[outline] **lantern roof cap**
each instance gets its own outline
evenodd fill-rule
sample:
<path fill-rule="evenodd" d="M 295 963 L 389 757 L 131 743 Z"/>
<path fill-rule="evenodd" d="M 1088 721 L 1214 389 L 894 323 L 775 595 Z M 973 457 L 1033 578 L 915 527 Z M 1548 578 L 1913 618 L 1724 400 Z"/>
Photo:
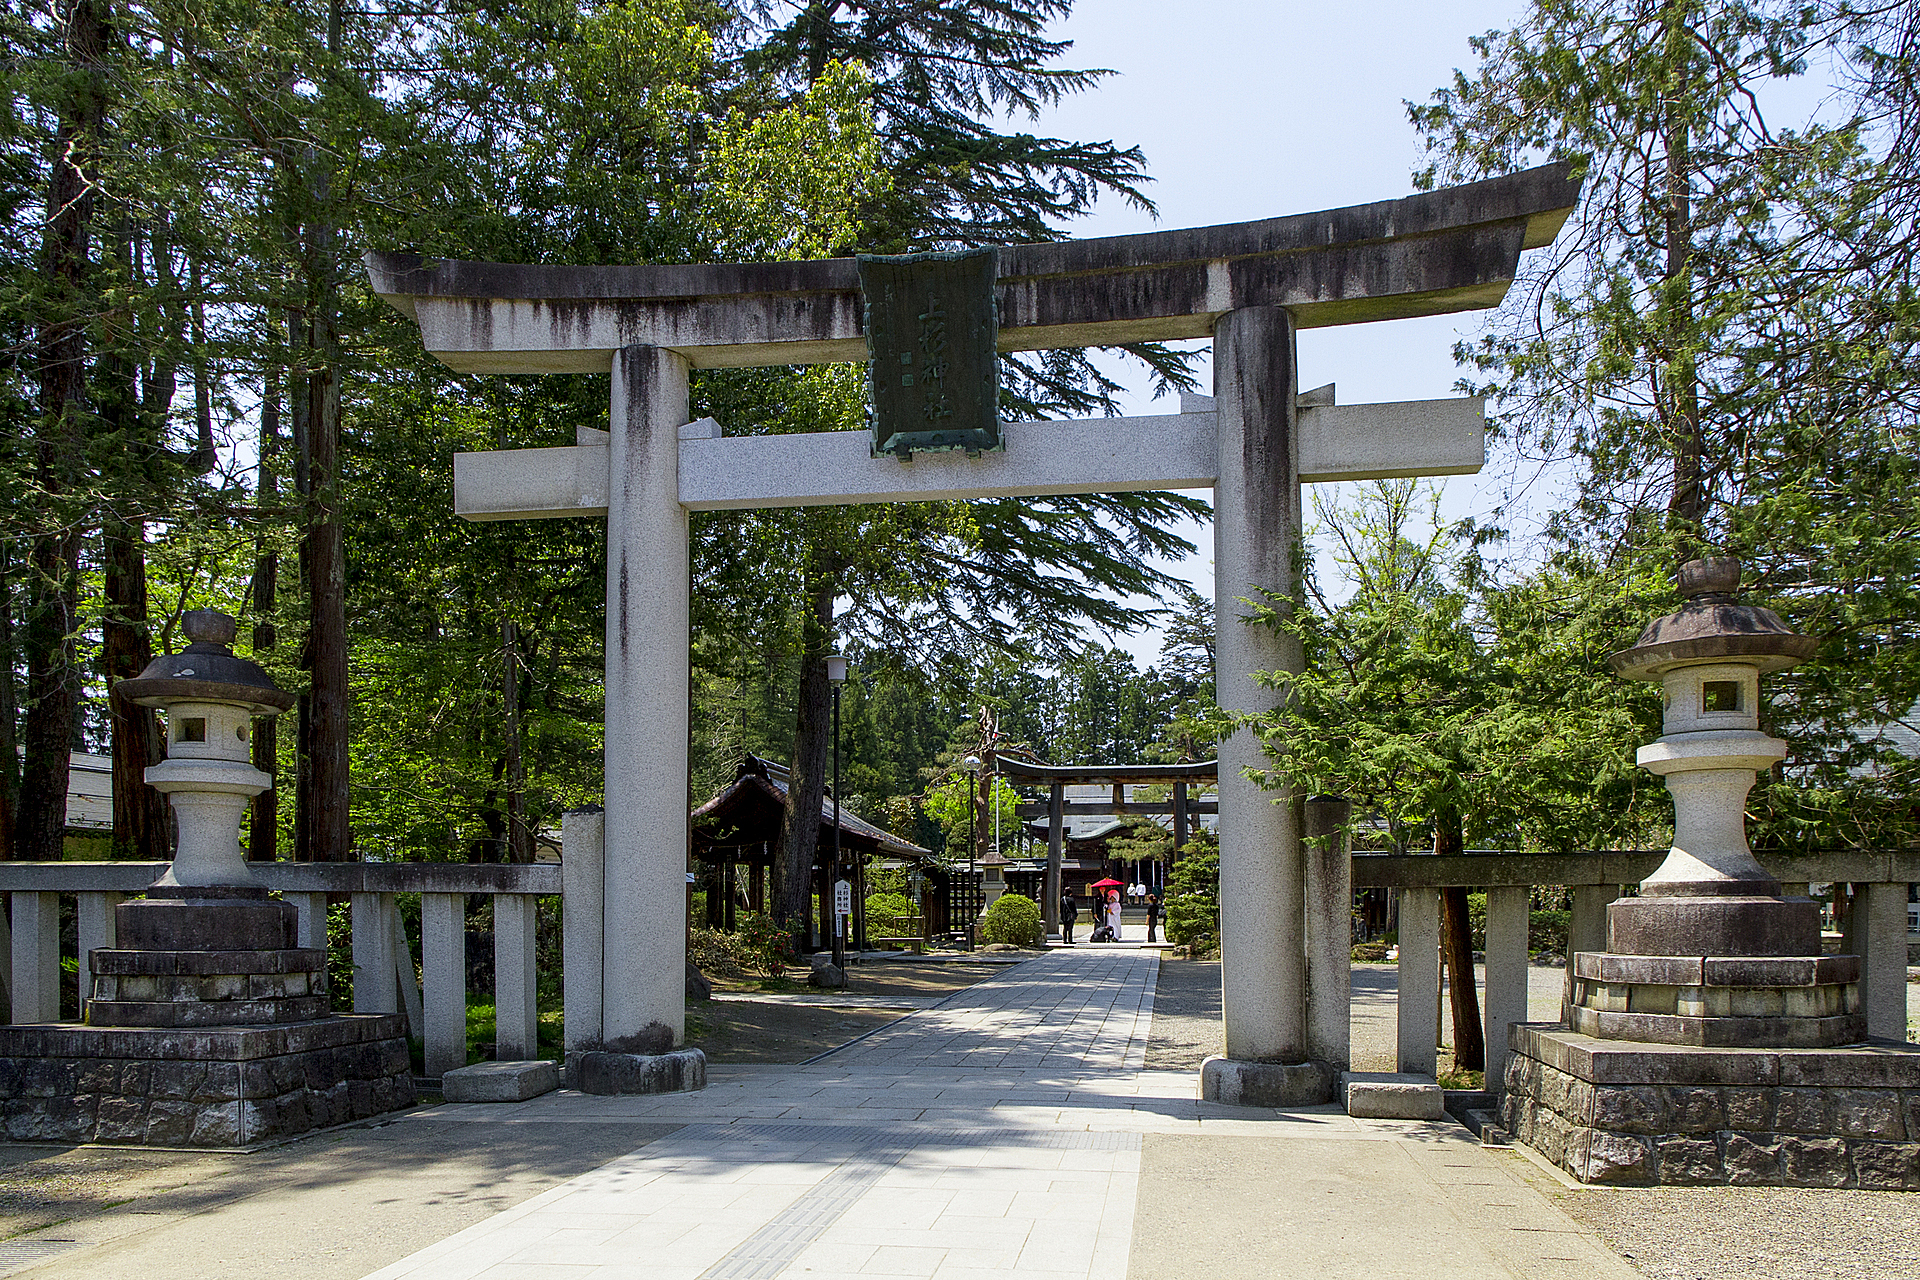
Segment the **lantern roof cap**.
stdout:
<path fill-rule="evenodd" d="M 1742 568 L 1738 558 L 1722 556 L 1692 560 L 1680 566 L 1676 582 L 1685 602 L 1677 612 L 1655 619 L 1641 634 L 1634 646 L 1606 659 L 1612 672 L 1629 679 L 1653 681 L 1675 668 L 1725 662 L 1749 665 L 1762 672 L 1786 669 L 1812 656 L 1818 647 L 1816 639 L 1793 632 L 1773 610 L 1737 601 Z"/>
<path fill-rule="evenodd" d="M 196 610 L 185 613 L 182 623 L 190 643 L 179 653 L 155 657 L 137 677 L 123 680 L 114 687 L 114 695 L 140 705 L 159 707 L 178 702 L 204 702 L 242 705 L 258 715 L 276 715 L 293 706 L 295 696 L 279 689 L 261 666 L 232 654 L 230 646 L 237 635 L 237 620 L 217 610 Z"/>

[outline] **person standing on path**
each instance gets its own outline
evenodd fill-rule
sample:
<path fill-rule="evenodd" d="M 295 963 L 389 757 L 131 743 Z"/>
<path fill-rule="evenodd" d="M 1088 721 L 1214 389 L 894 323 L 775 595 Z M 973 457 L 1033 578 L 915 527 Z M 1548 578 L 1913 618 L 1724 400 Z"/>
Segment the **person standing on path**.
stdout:
<path fill-rule="evenodd" d="M 1070 890 L 1063 889 L 1060 898 L 1060 918 L 1064 945 L 1073 944 L 1073 927 L 1077 920 L 1078 911 L 1076 902 Z"/>
<path fill-rule="evenodd" d="M 1117 942 L 1121 940 L 1121 898 L 1118 890 L 1109 889 L 1107 899 L 1107 923 L 1112 935 L 1112 941 Z"/>
<path fill-rule="evenodd" d="M 1159 922 L 1160 914 L 1160 904 L 1156 895 L 1149 893 L 1145 900 L 1147 934 L 1146 941 L 1152 943 L 1156 942 L 1156 927 Z"/>

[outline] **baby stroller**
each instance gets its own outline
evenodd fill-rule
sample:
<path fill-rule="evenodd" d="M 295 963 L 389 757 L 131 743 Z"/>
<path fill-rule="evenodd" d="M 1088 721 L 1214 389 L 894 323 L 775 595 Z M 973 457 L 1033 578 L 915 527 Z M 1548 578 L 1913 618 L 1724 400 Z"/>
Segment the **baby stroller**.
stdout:
<path fill-rule="evenodd" d="M 1103 923 L 1094 928 L 1089 939 L 1089 943 L 1109 943 L 1117 941 L 1113 929 L 1109 926 Z"/>

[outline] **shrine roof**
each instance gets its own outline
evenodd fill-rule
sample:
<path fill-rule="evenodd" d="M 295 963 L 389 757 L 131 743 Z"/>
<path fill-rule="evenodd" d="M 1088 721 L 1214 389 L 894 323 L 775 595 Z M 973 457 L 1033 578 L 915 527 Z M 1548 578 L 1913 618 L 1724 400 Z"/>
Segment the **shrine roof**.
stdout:
<path fill-rule="evenodd" d="M 734 781 L 690 814 L 690 823 L 697 829 L 705 826 L 711 831 L 731 824 L 742 830 L 756 826 L 764 828 L 770 818 L 773 822 L 772 835 L 747 837 L 750 841 L 777 838 L 779 816 L 787 804 L 790 770 L 784 765 L 749 754 L 738 768 Z M 842 805 L 839 817 L 842 837 L 872 847 L 874 851 L 889 857 L 912 858 L 931 857 L 931 852 L 867 822 Z M 830 795 L 822 799 L 821 824 L 825 832 L 833 831 L 834 805 Z M 710 838 L 712 843 L 733 843 L 730 839 Z"/>

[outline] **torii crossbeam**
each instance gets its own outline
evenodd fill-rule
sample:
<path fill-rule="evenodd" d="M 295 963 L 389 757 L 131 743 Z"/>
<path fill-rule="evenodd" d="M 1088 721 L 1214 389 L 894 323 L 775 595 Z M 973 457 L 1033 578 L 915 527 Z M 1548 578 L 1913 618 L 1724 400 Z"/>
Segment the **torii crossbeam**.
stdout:
<path fill-rule="evenodd" d="M 1251 223 L 1007 248 L 999 253 L 999 347 L 1011 351 L 1213 337 L 1215 397 L 1187 397 L 1177 416 L 1007 425 L 1005 454 L 869 458 L 865 432 L 725 439 L 712 422 L 688 423 L 689 369 L 863 361 L 862 309 L 854 261 L 613 267 L 499 265 L 370 252 L 366 261 L 375 292 L 418 321 L 427 350 L 456 370 L 485 373 L 612 372 L 610 431 L 569 447 L 456 456 L 456 510 L 479 521 L 603 513 L 608 520 L 605 823 L 596 954 L 567 953 L 568 1043 L 616 1038 L 662 1022 L 683 1038 L 689 608 L 689 510 L 1205 487 L 1215 490 L 1216 698 L 1229 711 L 1265 711 L 1277 705 L 1252 672 L 1301 669 L 1299 648 L 1271 630 L 1244 626 L 1249 600 L 1298 590 L 1291 553 L 1300 533 L 1302 482 L 1475 472 L 1483 461 L 1483 418 L 1478 400 L 1336 407 L 1330 394 L 1298 394 L 1295 330 L 1497 306 L 1515 277 L 1521 250 L 1549 244 L 1575 206 L 1580 184 L 1558 165 L 1386 202 Z M 1221 744 L 1219 762 L 1225 1061 L 1202 1075 L 1206 1097 L 1273 1105 L 1326 1098 L 1347 1037 L 1308 1026 L 1302 842 L 1295 804 L 1245 778 L 1260 762 L 1260 745 L 1244 732 Z"/>

